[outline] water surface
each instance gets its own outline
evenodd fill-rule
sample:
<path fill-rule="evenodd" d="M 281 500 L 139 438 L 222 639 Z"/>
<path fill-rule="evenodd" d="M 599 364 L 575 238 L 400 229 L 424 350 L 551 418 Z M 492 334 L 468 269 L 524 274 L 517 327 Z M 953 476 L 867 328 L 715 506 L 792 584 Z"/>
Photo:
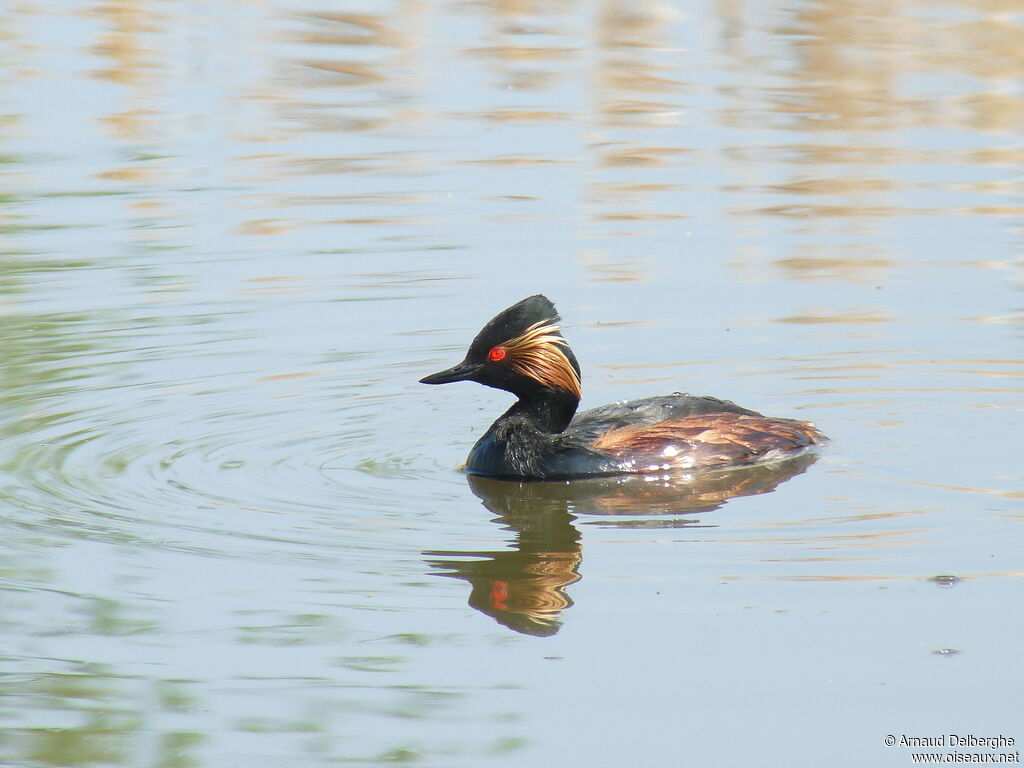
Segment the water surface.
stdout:
<path fill-rule="evenodd" d="M 1011 3 L 840 3 L 363 3 L 278 3 L 21 3 L 0 20 L 0 400 L 0 763 L 18 766 L 417 764 L 423 766 L 690 764 L 909 765 L 910 749 L 884 746 L 886 734 L 1024 737 L 1019 663 L 1024 490 L 1019 447 L 1022 424 L 1022 16 Z M 817 461 L 666 483 L 520 484 L 468 479 L 456 467 L 509 397 L 471 384 L 421 388 L 418 377 L 456 362 L 480 325 L 504 306 L 537 291 L 553 298 L 584 371 L 584 406 L 678 390 L 717 395 L 774 415 L 813 420 L 834 439 Z"/>

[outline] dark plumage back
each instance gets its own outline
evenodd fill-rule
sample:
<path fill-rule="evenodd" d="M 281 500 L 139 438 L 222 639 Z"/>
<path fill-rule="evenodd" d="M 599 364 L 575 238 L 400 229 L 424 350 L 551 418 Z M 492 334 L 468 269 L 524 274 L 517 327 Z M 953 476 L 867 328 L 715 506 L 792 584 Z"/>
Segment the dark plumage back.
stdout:
<path fill-rule="evenodd" d="M 729 401 L 711 397 L 675 393 L 673 394 L 618 402 L 594 408 L 577 414 L 567 430 L 577 441 L 589 443 L 607 431 L 625 427 L 650 425 L 669 420 L 710 413 L 734 413 L 752 415 L 761 415 Z"/>
<path fill-rule="evenodd" d="M 593 449 L 643 465 L 648 462 L 652 467 L 692 469 L 730 464 L 742 464 L 763 460 L 771 456 L 782 457 L 824 441 L 826 437 L 811 424 L 797 420 L 767 417 L 762 415 L 730 412 L 719 412 L 686 416 L 647 425 L 622 427 L 605 432 L 590 444 Z"/>

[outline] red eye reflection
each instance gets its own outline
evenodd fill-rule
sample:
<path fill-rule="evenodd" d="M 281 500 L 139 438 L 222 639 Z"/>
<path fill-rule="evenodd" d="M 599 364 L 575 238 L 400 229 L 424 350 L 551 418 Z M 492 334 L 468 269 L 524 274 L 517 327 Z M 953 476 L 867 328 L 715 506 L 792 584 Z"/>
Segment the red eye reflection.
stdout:
<path fill-rule="evenodd" d="M 490 360 L 495 362 L 500 361 L 506 357 L 506 351 L 503 347 L 497 346 L 491 349 L 488 354 L 488 357 Z"/>

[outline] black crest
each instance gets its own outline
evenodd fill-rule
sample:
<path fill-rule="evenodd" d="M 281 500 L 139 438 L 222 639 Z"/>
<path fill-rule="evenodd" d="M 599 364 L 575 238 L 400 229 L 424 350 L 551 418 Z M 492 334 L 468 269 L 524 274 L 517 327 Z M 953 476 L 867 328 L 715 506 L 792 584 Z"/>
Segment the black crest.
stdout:
<path fill-rule="evenodd" d="M 557 325 L 560 317 L 553 303 L 542 294 L 536 294 L 520 301 L 499 313 L 486 324 L 475 337 L 469 348 L 469 357 L 485 356 L 490 349 L 522 335 L 535 325 Z"/>

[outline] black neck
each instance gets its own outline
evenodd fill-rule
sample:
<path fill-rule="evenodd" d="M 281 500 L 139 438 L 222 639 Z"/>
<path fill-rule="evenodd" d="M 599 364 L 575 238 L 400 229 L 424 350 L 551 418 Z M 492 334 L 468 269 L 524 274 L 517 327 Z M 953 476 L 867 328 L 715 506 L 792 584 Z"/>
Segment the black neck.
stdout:
<path fill-rule="evenodd" d="M 521 396 L 505 415 L 510 416 L 515 415 L 527 420 L 540 431 L 555 434 L 563 432 L 571 421 L 577 409 L 579 401 L 573 394 L 562 390 L 543 389 L 543 391 Z"/>

